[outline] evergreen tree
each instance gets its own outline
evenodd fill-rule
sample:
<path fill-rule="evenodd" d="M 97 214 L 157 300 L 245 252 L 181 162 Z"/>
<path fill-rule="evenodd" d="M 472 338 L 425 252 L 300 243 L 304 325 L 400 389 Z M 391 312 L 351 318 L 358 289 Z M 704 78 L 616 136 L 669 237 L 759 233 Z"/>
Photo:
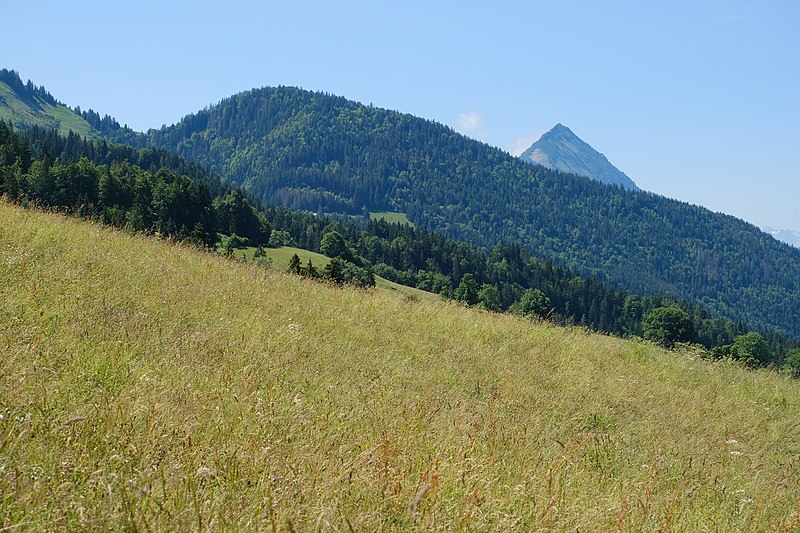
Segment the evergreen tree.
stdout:
<path fill-rule="evenodd" d="M 312 278 L 316 278 L 319 277 L 319 273 L 317 269 L 313 264 L 311 259 L 309 259 L 307 265 L 304 270 L 304 274 L 308 277 Z"/>
<path fill-rule="evenodd" d="M 302 270 L 301 263 L 299 256 L 295 252 L 290 259 L 288 266 L 288 272 L 294 274 L 298 275 L 302 274 Z"/>
<path fill-rule="evenodd" d="M 345 280 L 344 275 L 344 260 L 339 257 L 335 257 L 324 267 L 322 277 L 327 280 L 339 285 L 343 284 Z"/>

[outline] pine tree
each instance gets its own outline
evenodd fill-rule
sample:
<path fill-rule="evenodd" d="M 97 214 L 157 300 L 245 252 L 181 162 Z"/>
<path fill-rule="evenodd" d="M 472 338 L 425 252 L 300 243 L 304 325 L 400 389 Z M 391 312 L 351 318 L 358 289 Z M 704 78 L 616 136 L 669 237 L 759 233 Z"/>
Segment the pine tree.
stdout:
<path fill-rule="evenodd" d="M 295 253 L 290 259 L 288 267 L 288 272 L 294 274 L 298 275 L 302 274 L 302 269 L 300 260 L 299 256 Z"/>

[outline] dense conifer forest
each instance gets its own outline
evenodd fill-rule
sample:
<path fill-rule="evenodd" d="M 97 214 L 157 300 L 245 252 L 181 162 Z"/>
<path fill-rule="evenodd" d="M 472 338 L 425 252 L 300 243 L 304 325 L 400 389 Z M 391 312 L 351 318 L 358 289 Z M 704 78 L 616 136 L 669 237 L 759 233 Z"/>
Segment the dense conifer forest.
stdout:
<path fill-rule="evenodd" d="M 200 168 L 162 150 L 134 149 L 126 146 L 109 144 L 102 140 L 89 141 L 74 134 L 62 136 L 55 131 L 33 127 L 21 134 L 15 133 L 9 125 L 0 120 L 0 192 L 13 200 L 42 207 L 63 210 L 137 232 L 151 232 L 178 240 L 187 240 L 206 247 L 215 244 L 218 233 L 236 233 L 252 240 L 254 244 L 267 244 L 271 229 L 263 214 L 259 212 L 240 190 L 231 188 Z"/>

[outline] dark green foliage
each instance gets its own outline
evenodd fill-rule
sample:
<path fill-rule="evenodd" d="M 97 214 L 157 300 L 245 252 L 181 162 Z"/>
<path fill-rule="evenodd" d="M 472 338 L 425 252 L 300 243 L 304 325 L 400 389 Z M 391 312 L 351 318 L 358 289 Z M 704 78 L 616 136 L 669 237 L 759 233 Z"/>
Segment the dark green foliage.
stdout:
<path fill-rule="evenodd" d="M 223 252 L 227 255 L 232 256 L 234 252 L 234 250 L 246 247 L 250 245 L 249 239 L 240 236 L 236 234 L 231 234 L 231 235 L 223 237 L 220 242 L 220 246 Z"/>
<path fill-rule="evenodd" d="M 652 341 L 666 347 L 672 347 L 677 342 L 687 342 L 691 340 L 691 321 L 689 316 L 684 310 L 673 306 L 668 307 L 660 307 L 653 309 L 644 315 L 642 325 L 643 334 L 644 338 Z"/>
<path fill-rule="evenodd" d="M 293 246 L 297 246 L 294 240 L 288 232 L 284 230 L 273 230 L 270 235 L 269 244 L 270 247 Z"/>
<path fill-rule="evenodd" d="M 463 137 L 445 126 L 407 115 L 350 102 L 342 98 L 290 88 L 267 88 L 241 93 L 186 118 L 178 124 L 140 135 L 90 116 L 109 137 L 144 146 L 169 148 L 240 185 L 263 201 L 318 212 L 348 213 L 361 218 L 365 211 L 395 210 L 406 213 L 411 221 L 489 250 L 502 241 L 518 242 L 539 257 L 547 257 L 576 272 L 640 294 L 663 294 L 711 309 L 718 316 L 747 321 L 761 329 L 775 327 L 793 336 L 800 336 L 800 252 L 778 242 L 751 225 L 734 218 L 644 192 L 627 191 L 583 178 L 528 165 L 500 150 Z M 581 312 L 579 322 L 593 323 L 603 315 L 602 302 Z M 403 243 L 397 242 L 390 253 L 404 256 Z M 451 279 L 458 283 L 463 273 L 454 264 Z M 602 324 L 601 329 L 611 330 L 620 324 Z M 404 271 L 410 267 L 382 261 Z"/>
<path fill-rule="evenodd" d="M 302 269 L 301 262 L 299 256 L 295 253 L 290 259 L 288 267 L 288 272 L 298 275 L 302 274 Z"/>
<path fill-rule="evenodd" d="M 4 68 L 0 70 L 0 81 L 5 83 L 28 104 L 35 108 L 38 107 L 35 97 L 40 97 L 43 101 L 52 105 L 56 105 L 60 103 L 46 90 L 44 86 L 36 86 L 29 79 L 27 83 L 23 82 L 16 71 Z"/>
<path fill-rule="evenodd" d="M 309 259 L 305 268 L 301 270 L 301 274 L 307 277 L 314 278 L 321 277 L 317 269 L 313 264 L 312 260 Z M 373 280 L 374 282 L 374 277 Z"/>
<path fill-rule="evenodd" d="M 343 259 L 348 260 L 353 257 L 352 251 L 349 247 L 340 233 L 336 231 L 330 231 L 324 235 L 320 243 L 320 252 L 328 257 L 335 258 L 339 257 Z"/>
<path fill-rule="evenodd" d="M 492 311 L 499 311 L 501 308 L 501 304 L 498 289 L 493 285 L 483 284 L 478 293 L 478 304 L 481 308 Z"/>
<path fill-rule="evenodd" d="M 266 245 L 269 241 L 271 229 L 263 215 L 256 210 L 240 190 L 231 190 L 224 196 L 216 199 L 213 204 L 219 230 L 225 233 L 236 233 L 246 237 L 256 244 Z"/>
<path fill-rule="evenodd" d="M 344 278 L 346 283 L 354 285 L 358 287 L 367 288 L 375 286 L 375 280 L 374 275 L 371 269 L 362 267 L 349 262 L 345 261 Z"/>
<path fill-rule="evenodd" d="M 32 127 L 21 134 L 0 120 L 0 193 L 13 200 L 76 214 L 135 231 L 149 232 L 205 247 L 213 245 L 218 231 L 230 233 L 238 229 L 255 243 L 267 242 L 270 229 L 264 218 L 241 192 L 222 185 L 218 179 L 174 156 L 159 157 L 160 152 L 110 145 L 103 141 L 88 141 L 73 134 L 62 136 L 53 131 Z M 212 197 L 212 190 L 225 195 L 215 201 Z M 190 171 L 192 176 L 180 174 L 181 168 Z"/>
<path fill-rule="evenodd" d="M 800 348 L 796 348 L 789 351 L 787 355 L 782 364 L 782 368 L 796 378 L 800 378 Z"/>
<path fill-rule="evenodd" d="M 516 303 L 513 309 L 522 315 L 543 318 L 547 316 L 552 311 L 551 303 L 548 297 L 540 290 L 536 288 L 530 288 L 525 290 L 519 302 Z"/>
<path fill-rule="evenodd" d="M 748 333 L 735 337 L 731 351 L 734 358 L 743 362 L 759 364 L 761 365 L 766 364 L 772 359 L 769 346 L 765 338 L 761 335 L 755 332 L 748 332 Z"/>
<path fill-rule="evenodd" d="M 375 280 L 371 271 L 356 265 L 339 257 L 333 257 L 323 270 L 322 277 L 327 280 L 339 285 L 348 284 L 364 288 L 375 287 Z"/>
<path fill-rule="evenodd" d="M 470 306 L 477 304 L 479 300 L 479 288 L 474 275 L 471 273 L 465 273 L 462 278 L 458 286 L 455 290 L 453 294 L 454 299 L 465 303 Z"/>

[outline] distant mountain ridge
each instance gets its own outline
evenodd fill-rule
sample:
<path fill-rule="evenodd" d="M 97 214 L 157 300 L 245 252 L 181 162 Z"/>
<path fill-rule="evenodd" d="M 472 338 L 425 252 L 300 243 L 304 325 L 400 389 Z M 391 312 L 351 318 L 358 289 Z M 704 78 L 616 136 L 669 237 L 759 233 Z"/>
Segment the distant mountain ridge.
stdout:
<path fill-rule="evenodd" d="M 763 230 L 778 240 L 786 243 L 797 248 L 800 248 L 800 232 L 786 229 L 773 229 L 769 227 L 764 227 Z"/>
<path fill-rule="evenodd" d="M 603 183 L 617 185 L 630 190 L 639 190 L 631 178 L 611 164 L 606 157 L 576 135 L 567 127 L 559 123 L 543 135 L 518 157 L 529 163 L 538 164 L 548 168 L 589 177 Z"/>

